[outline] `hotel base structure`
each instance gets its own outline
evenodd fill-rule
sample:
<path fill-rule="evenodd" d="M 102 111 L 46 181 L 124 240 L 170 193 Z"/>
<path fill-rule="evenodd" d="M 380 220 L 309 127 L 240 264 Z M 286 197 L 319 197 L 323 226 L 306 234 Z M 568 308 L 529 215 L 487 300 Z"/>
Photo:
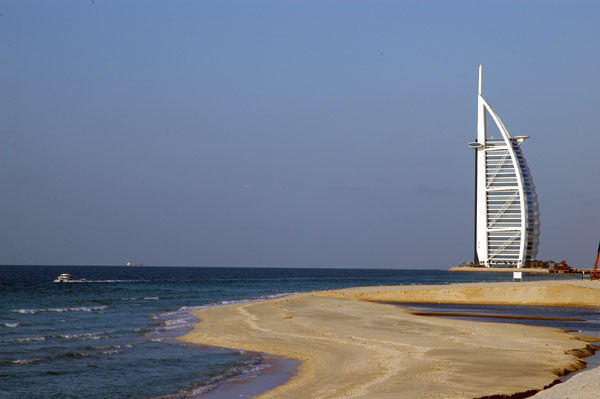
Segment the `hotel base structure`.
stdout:
<path fill-rule="evenodd" d="M 537 196 L 530 172 L 521 150 L 521 145 L 529 136 L 511 136 L 501 120 L 482 95 L 482 69 L 480 65 L 477 113 L 477 140 L 468 144 L 475 152 L 475 224 L 474 263 L 488 267 L 522 267 L 527 266 L 536 259 L 539 240 L 539 214 Z M 487 137 L 487 119 L 488 114 L 498 128 L 501 138 Z"/>

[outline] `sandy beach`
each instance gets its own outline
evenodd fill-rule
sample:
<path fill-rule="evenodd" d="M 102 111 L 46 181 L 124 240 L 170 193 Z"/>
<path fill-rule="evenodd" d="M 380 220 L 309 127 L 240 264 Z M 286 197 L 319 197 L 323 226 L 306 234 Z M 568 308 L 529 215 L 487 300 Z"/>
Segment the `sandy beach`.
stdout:
<path fill-rule="evenodd" d="M 321 295 L 324 295 L 354 299 L 365 301 L 388 302 L 452 303 L 512 305 L 547 306 L 590 307 L 600 307 L 600 281 L 580 280 L 547 280 L 543 281 L 491 283 L 467 283 L 461 284 L 421 286 L 417 285 L 403 286 L 358 287 L 325 292 Z"/>
<path fill-rule="evenodd" d="M 193 313 L 200 319 L 193 330 L 180 339 L 200 344 L 254 351 L 300 360 L 297 374 L 285 384 L 263 394 L 259 398 L 477 398 L 496 395 L 532 394 L 555 383 L 560 375 L 585 367 L 583 357 L 592 353 L 588 343 L 560 330 L 511 324 L 464 321 L 414 315 L 404 307 L 372 302 L 432 302 L 599 307 L 600 303 L 600 283 L 577 280 L 506 283 L 479 283 L 432 286 L 365 287 L 293 295 L 277 299 L 203 309 Z M 574 378 L 542 393 L 549 394 L 555 389 L 579 389 L 580 385 L 572 387 Z"/>

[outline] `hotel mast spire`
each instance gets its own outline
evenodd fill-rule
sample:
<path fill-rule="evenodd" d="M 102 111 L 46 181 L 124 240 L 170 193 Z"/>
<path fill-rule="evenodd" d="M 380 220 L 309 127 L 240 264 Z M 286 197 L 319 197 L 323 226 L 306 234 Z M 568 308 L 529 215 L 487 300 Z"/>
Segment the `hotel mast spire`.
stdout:
<path fill-rule="evenodd" d="M 481 95 L 482 93 L 482 65 L 480 65 L 479 68 L 479 80 L 478 91 L 478 95 Z"/>

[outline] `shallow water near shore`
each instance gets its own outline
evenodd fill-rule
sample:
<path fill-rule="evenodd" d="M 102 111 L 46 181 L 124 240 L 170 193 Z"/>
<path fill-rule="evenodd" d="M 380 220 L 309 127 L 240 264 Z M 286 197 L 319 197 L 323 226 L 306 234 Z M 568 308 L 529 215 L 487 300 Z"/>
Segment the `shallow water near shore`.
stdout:
<path fill-rule="evenodd" d="M 600 309 L 592 308 L 579 308 L 540 306 L 480 305 L 403 303 L 400 305 L 405 306 L 417 312 L 435 313 L 439 316 L 464 320 L 520 324 L 558 328 L 579 334 L 598 337 L 600 341 Z"/>
<path fill-rule="evenodd" d="M 403 303 L 399 305 L 408 307 L 417 314 L 455 319 L 485 322 L 494 322 L 558 328 L 574 334 L 599 338 L 594 344 L 600 347 L 600 309 L 594 308 L 581 308 L 529 306 L 487 305 L 439 304 Z M 585 358 L 587 368 L 561 377 L 561 381 L 566 381 L 581 372 L 600 366 L 600 351 L 596 351 L 593 355 Z"/>
<path fill-rule="evenodd" d="M 239 388 L 234 395 L 253 395 L 280 383 L 291 375 L 293 366 L 280 364 L 277 359 L 266 359 L 260 354 L 194 346 L 175 340 L 199 321 L 188 312 L 203 307 L 275 297 L 289 293 L 360 286 L 387 285 L 438 284 L 480 281 L 511 281 L 511 276 L 471 273 L 453 273 L 431 270 L 233 268 L 127 267 L 42 266 L 0 266 L 0 398 L 29 397 L 96 398 L 117 397 L 140 398 L 224 398 L 233 386 Z M 52 281 L 61 273 L 70 273 L 77 280 L 73 283 L 59 284 Z"/>

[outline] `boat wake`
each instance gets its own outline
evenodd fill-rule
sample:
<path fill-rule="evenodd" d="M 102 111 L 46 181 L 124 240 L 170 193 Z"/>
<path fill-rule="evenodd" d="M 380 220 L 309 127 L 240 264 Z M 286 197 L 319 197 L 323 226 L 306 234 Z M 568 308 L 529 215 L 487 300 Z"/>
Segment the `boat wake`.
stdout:
<path fill-rule="evenodd" d="M 71 284 L 76 283 L 131 283 L 150 282 L 151 280 L 129 279 L 114 280 L 116 279 L 99 280 L 77 279 L 76 279 L 74 280 L 66 281 L 62 281 L 61 284 L 67 283 Z"/>

